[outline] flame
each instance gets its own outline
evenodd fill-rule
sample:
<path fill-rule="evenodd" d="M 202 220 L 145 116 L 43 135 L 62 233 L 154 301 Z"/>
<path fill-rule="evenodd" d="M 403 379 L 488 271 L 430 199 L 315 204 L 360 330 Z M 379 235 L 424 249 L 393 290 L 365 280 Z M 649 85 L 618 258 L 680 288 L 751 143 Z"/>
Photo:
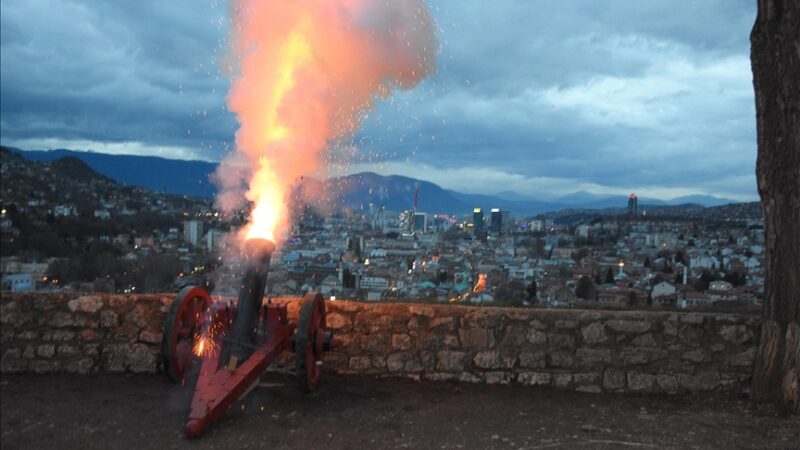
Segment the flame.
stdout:
<path fill-rule="evenodd" d="M 217 203 L 225 212 L 232 212 L 242 206 L 242 198 L 252 203 L 250 220 L 240 233 L 242 239 L 263 238 L 278 242 L 287 226 L 289 196 L 294 185 L 304 176 L 319 175 L 325 150 L 332 144 L 355 133 L 365 112 L 372 108 L 376 99 L 388 97 L 393 88 L 411 88 L 432 71 L 437 47 L 429 12 L 423 0 L 325 0 L 233 0 L 231 48 L 240 73 L 231 86 L 228 98 L 229 109 L 235 113 L 240 126 L 236 134 L 236 151 L 225 158 L 215 175 L 218 191 Z"/>
<path fill-rule="evenodd" d="M 194 347 L 193 351 L 196 356 L 201 357 L 204 355 L 206 347 L 206 338 L 202 337 L 197 340 L 197 341 Z"/>

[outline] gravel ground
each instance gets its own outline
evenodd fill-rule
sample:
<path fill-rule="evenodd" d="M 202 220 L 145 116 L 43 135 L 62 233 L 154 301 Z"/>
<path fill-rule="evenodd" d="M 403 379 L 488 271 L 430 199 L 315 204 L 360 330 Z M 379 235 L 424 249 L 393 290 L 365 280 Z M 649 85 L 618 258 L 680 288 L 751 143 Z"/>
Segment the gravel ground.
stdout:
<path fill-rule="evenodd" d="M 759 448 L 800 448 L 800 417 L 779 417 L 767 407 L 725 394 L 708 394 L 677 397 L 585 394 L 519 386 L 495 386 L 358 377 L 326 376 L 317 392 L 302 395 L 288 375 L 268 374 L 254 391 L 234 408 L 201 439 L 189 441 L 181 435 L 188 402 L 187 392 L 156 375 L 37 376 L 3 375 L 1 383 L 2 449 L 209 448 L 354 448 L 486 448 L 509 449 L 568 448 Z"/>

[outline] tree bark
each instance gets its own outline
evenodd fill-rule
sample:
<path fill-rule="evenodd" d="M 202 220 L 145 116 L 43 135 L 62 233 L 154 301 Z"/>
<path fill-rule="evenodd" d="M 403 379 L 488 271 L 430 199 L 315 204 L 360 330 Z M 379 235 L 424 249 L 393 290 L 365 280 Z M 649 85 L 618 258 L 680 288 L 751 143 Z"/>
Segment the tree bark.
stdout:
<path fill-rule="evenodd" d="M 760 343 L 755 362 L 751 393 L 755 400 L 775 401 L 789 412 L 800 414 L 800 388 L 798 380 L 800 373 L 800 0 L 758 0 L 758 14 L 751 35 L 751 56 L 756 102 L 758 149 L 756 172 L 765 220 L 765 291 Z"/>

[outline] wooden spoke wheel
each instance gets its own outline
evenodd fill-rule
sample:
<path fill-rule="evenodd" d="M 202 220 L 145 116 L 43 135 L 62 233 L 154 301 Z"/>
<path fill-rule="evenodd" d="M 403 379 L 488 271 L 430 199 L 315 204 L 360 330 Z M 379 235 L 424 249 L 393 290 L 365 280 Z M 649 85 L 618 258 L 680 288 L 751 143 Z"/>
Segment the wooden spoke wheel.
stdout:
<path fill-rule="evenodd" d="M 326 323 L 326 315 L 323 295 L 317 293 L 309 293 L 305 297 L 299 313 L 298 322 L 295 337 L 296 374 L 298 378 L 299 387 L 305 392 L 313 391 L 319 384 L 322 372 L 322 359 L 325 348 L 324 343 Z"/>
<path fill-rule="evenodd" d="M 205 289 L 194 286 L 187 286 L 178 293 L 166 317 L 162 345 L 162 357 L 166 374 L 173 382 L 181 382 L 185 377 L 194 360 L 194 345 L 205 313 L 211 305 L 211 298 Z"/>

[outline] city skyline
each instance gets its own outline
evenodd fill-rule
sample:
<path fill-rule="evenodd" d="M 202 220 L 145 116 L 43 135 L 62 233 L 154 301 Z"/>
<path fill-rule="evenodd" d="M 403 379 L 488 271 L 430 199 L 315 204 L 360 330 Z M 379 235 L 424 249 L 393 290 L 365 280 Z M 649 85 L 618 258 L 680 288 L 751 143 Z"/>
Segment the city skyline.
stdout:
<path fill-rule="evenodd" d="M 755 122 L 748 35 L 756 12 L 754 3 L 706 1 L 689 6 L 619 2 L 612 5 L 532 6 L 527 2 L 494 4 L 430 2 L 441 45 L 437 73 L 416 91 L 393 95 L 370 114 L 354 141 L 356 155 L 351 165 L 334 165 L 332 173 L 370 171 L 423 178 L 455 191 L 496 193 L 509 190 L 528 195 L 557 195 L 578 191 L 669 198 L 692 194 L 708 194 L 739 200 L 755 200 Z M 46 6 L 29 2 L 2 6 L 2 143 L 27 149 L 68 148 L 114 153 L 153 154 L 172 158 L 220 160 L 233 138 L 236 123 L 224 104 L 230 80 L 222 60 L 227 46 L 227 5 L 218 1 L 191 7 L 179 2 L 166 9 L 145 2 L 133 9 L 118 5 L 92 6 L 59 2 Z M 335 162 L 353 153 L 349 145 L 333 151 Z"/>

